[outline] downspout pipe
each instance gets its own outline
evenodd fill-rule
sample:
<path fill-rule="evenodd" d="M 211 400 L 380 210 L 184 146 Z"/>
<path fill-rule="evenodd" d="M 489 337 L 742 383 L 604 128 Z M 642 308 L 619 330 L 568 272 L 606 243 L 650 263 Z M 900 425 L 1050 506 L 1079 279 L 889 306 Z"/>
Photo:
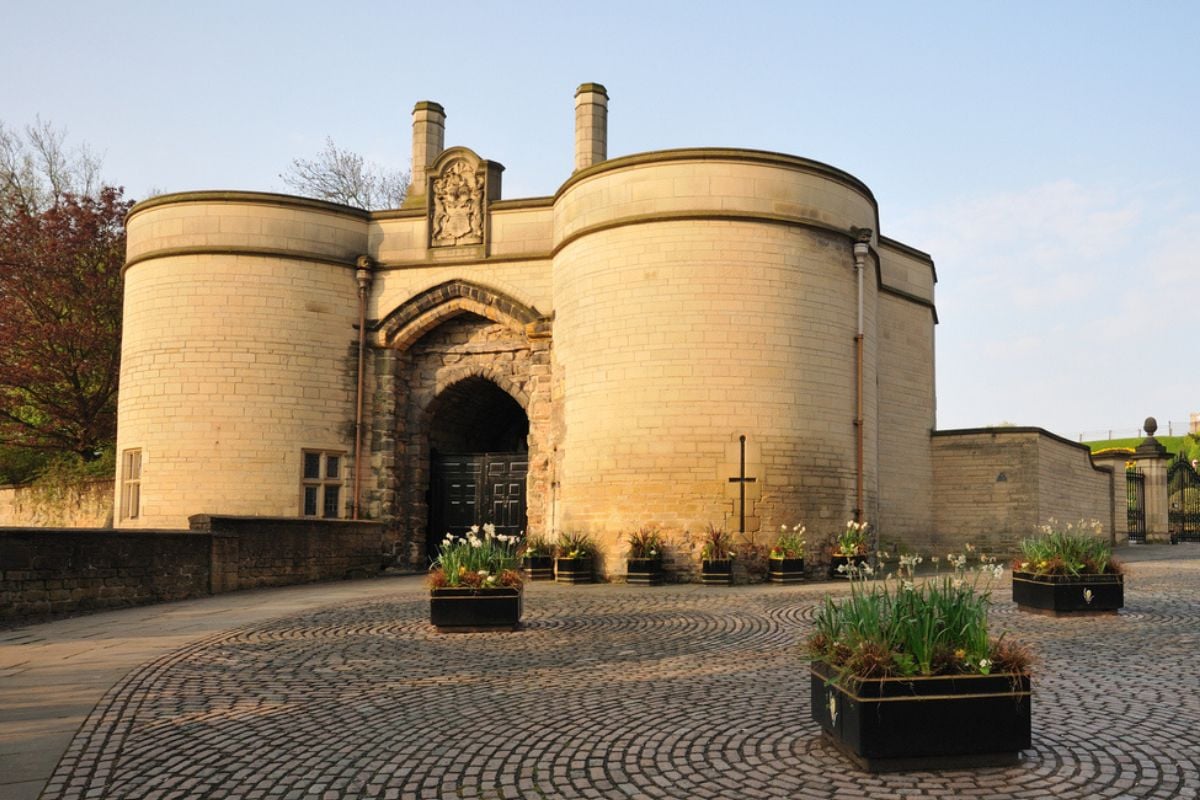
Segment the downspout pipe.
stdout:
<path fill-rule="evenodd" d="M 358 286 L 358 350 L 355 431 L 352 519 L 357 520 L 361 518 L 362 449 L 364 422 L 363 408 L 364 404 L 365 360 L 366 331 L 365 327 L 366 307 L 369 289 L 372 281 L 372 261 L 369 256 L 363 255 L 357 259 L 355 276 Z"/>
<path fill-rule="evenodd" d="M 854 423 L 856 435 L 856 498 L 854 512 L 855 520 L 861 524 L 864 520 L 865 506 L 864 489 L 864 295 L 865 264 L 869 253 L 872 230 L 868 229 L 855 230 L 856 240 L 853 250 L 857 287 L 857 319 L 855 339 L 856 361 L 856 410 Z"/>

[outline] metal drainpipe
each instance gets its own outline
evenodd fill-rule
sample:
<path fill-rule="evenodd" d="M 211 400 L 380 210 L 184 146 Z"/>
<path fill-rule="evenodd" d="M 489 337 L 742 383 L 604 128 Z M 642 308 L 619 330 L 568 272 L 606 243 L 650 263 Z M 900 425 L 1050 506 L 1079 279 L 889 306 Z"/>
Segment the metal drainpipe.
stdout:
<path fill-rule="evenodd" d="M 856 347 L 856 414 L 854 423 L 856 431 L 856 497 L 855 520 L 862 523 L 864 514 L 864 395 L 863 387 L 864 377 L 864 273 L 866 257 L 869 253 L 869 243 L 872 233 L 871 229 L 860 229 L 856 232 L 857 240 L 853 248 L 857 286 L 857 322 L 855 339 Z"/>
<path fill-rule="evenodd" d="M 363 432 L 364 375 L 365 371 L 365 342 L 366 338 L 365 319 L 367 295 L 372 279 L 372 262 L 369 256 L 364 255 L 357 258 L 355 275 L 358 285 L 358 306 L 359 310 L 358 331 L 358 352 L 354 463 L 354 475 L 352 519 L 356 520 L 360 519 L 362 461 L 361 455 Z"/>

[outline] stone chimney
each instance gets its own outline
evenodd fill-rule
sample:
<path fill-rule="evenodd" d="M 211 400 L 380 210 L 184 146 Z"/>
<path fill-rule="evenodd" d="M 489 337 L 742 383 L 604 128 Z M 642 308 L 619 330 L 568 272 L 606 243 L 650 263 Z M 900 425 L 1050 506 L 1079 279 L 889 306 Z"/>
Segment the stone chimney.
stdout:
<path fill-rule="evenodd" d="M 423 196 L 427 193 L 427 169 L 444 150 L 445 130 L 445 112 L 441 104 L 429 101 L 416 102 L 413 112 L 413 141 L 411 179 L 408 197 Z"/>
<path fill-rule="evenodd" d="M 597 83 L 586 83 L 579 86 L 575 95 L 575 172 L 607 159 L 607 112 L 608 96 L 604 86 Z"/>

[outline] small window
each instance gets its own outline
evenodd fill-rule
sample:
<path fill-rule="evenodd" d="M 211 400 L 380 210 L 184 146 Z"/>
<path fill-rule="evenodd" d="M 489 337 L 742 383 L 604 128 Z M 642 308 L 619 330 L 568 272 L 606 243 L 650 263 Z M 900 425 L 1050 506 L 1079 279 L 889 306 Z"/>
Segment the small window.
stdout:
<path fill-rule="evenodd" d="M 341 514 L 341 497 L 342 479 L 341 474 L 342 454 L 334 452 L 310 451 L 302 451 L 302 470 L 301 493 L 302 516 L 309 517 L 339 518 Z"/>
<path fill-rule="evenodd" d="M 123 451 L 122 467 L 121 519 L 138 519 L 140 511 L 140 484 L 141 458 L 142 454 L 140 449 L 131 449 Z"/>

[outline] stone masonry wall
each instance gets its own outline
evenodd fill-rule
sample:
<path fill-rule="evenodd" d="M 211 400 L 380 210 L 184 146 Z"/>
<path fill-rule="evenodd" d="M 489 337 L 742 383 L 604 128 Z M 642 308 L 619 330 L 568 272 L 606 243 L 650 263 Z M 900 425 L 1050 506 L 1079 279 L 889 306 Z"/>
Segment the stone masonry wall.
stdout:
<path fill-rule="evenodd" d="M 0 621 L 184 599 L 243 588 L 283 585 L 377 574 L 380 568 L 380 523 L 315 520 L 197 516 L 191 531 L 167 530 L 0 529 Z"/>
<path fill-rule="evenodd" d="M 0 487 L 0 526 L 21 527 L 27 526 L 77 528 L 98 528 L 111 527 L 113 521 L 114 481 L 110 479 L 101 479 L 86 482 L 68 491 L 62 497 L 49 497 L 40 487 L 29 485 Z"/>
<path fill-rule="evenodd" d="M 244 517 L 196 515 L 189 520 L 193 531 L 206 531 L 217 537 L 230 536 L 236 543 L 236 548 L 227 552 L 226 559 L 236 560 L 237 589 L 287 585 L 337 578 L 360 577 L 377 573 L 381 566 L 381 525 L 376 522 L 290 518 Z"/>
<path fill-rule="evenodd" d="M 1063 522 L 1094 518 L 1101 521 L 1106 536 L 1112 529 L 1111 473 L 1093 467 L 1086 448 L 1035 428 L 999 428 L 936 432 L 933 437 L 934 529 L 926 541 L 913 541 L 916 550 L 933 553 L 960 551 L 967 542 L 986 552 L 1002 555 L 1014 554 L 1021 539 L 1035 534 L 1037 527 L 1053 518 Z"/>
<path fill-rule="evenodd" d="M 0 529 L 0 620 L 49 615 L 183 599 L 209 593 L 211 577 L 211 536 L 184 531 L 135 531 L 51 529 Z"/>

